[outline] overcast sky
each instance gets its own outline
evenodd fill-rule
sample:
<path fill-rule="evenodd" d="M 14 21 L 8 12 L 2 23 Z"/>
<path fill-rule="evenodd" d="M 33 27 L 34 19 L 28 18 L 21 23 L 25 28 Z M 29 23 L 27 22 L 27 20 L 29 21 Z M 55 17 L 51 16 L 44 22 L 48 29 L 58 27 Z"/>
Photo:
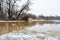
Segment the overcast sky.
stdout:
<path fill-rule="evenodd" d="M 30 13 L 33 14 L 38 15 L 36 16 L 40 15 L 43 15 L 48 16 L 52 15 L 52 16 L 56 15 L 60 16 L 60 0 L 31 0 L 33 4 L 29 7 L 33 10 L 30 10 Z M 26 0 L 23 1 L 26 2 Z M 22 3 L 23 3 L 23 2 L 22 1 Z"/>
<path fill-rule="evenodd" d="M 55 16 L 53 15 L 59 15 L 60 17 L 60 0 L 32 0 L 34 4 L 32 4 L 30 8 L 33 10 L 29 11 L 33 14 L 38 15 L 43 15 L 47 16 L 51 15 Z"/>

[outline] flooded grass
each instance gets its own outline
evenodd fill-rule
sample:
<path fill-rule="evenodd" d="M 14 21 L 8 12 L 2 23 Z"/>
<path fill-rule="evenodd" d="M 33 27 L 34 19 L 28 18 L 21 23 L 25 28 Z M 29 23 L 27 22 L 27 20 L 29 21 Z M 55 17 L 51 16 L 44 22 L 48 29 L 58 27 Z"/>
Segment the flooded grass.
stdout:
<path fill-rule="evenodd" d="M 0 22 L 0 40 L 60 40 L 60 23 L 46 22 Z"/>

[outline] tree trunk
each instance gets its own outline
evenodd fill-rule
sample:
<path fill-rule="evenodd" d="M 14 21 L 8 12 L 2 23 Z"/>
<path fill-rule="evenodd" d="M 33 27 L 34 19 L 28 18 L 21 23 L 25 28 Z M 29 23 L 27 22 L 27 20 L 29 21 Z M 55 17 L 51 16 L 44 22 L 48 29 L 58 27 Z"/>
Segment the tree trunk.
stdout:
<path fill-rule="evenodd" d="M 10 7 L 11 8 L 10 2 L 9 1 L 9 5 L 8 14 L 8 19 L 11 20 L 12 16 L 11 11 Z"/>

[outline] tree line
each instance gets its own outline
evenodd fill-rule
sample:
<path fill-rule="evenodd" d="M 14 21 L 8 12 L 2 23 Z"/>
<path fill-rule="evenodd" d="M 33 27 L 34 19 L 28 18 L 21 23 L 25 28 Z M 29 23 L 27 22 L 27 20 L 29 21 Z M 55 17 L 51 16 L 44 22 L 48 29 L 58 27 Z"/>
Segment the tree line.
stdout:
<path fill-rule="evenodd" d="M 0 3 L 0 19 L 13 20 L 18 20 L 20 15 L 26 11 L 27 13 L 29 9 L 30 1 L 28 0 L 27 1 L 25 4 L 21 5 L 23 7 L 21 9 L 17 11 L 18 7 L 19 6 L 15 5 L 17 2 L 18 1 L 23 1 L 21 0 L 1 0 Z"/>

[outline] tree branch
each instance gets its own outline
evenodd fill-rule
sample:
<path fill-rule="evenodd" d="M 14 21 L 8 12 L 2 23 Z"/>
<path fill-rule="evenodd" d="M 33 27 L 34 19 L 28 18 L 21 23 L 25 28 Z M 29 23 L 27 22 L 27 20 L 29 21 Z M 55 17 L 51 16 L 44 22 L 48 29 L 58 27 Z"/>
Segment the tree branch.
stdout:
<path fill-rule="evenodd" d="M 19 14 L 18 14 L 16 18 L 17 20 L 25 8 L 29 5 L 29 0 L 28 0 L 25 6 L 21 9 Z"/>

